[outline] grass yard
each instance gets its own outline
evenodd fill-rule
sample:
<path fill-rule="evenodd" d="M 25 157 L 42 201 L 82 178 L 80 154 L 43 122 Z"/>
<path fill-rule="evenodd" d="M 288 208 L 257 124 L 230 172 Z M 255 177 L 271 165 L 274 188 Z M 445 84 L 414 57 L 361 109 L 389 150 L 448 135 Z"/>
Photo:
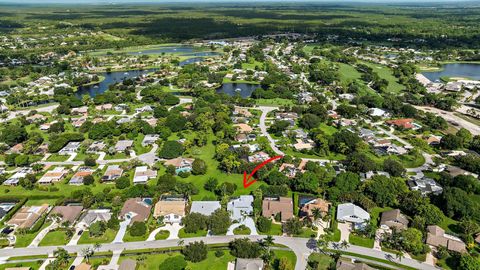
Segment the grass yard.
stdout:
<path fill-rule="evenodd" d="M 126 234 L 124 236 L 123 241 L 126 242 L 130 242 L 145 241 L 148 237 L 148 231 L 145 235 L 139 236 L 133 236 L 131 235 L 129 230 L 127 230 Z"/>
<path fill-rule="evenodd" d="M 317 233 L 316 231 L 315 231 L 310 228 L 303 228 L 302 233 L 301 233 L 297 235 L 294 236 L 296 237 L 309 238 L 316 237 Z"/>
<path fill-rule="evenodd" d="M 294 252 L 289 250 L 273 250 L 273 254 L 274 253 L 276 258 L 278 259 L 282 258 L 286 258 L 290 263 L 293 268 L 296 264 L 297 258 Z M 274 268 L 272 269 L 277 269 L 279 268 L 275 268 L 275 262 L 274 264 Z"/>
<path fill-rule="evenodd" d="M 155 236 L 155 240 L 164 240 L 168 238 L 170 234 L 170 232 L 166 230 L 160 230 Z"/>
<path fill-rule="evenodd" d="M 341 232 L 338 228 L 334 228 L 333 233 L 332 239 L 331 240 L 335 242 L 339 242 L 341 238 Z"/>
<path fill-rule="evenodd" d="M 66 232 L 65 230 L 57 230 L 53 231 L 50 231 L 42 240 L 39 245 L 40 246 L 49 246 L 66 245 L 69 241 L 69 237 L 67 237 Z"/>
<path fill-rule="evenodd" d="M 233 230 L 235 231 L 233 231 L 235 235 L 250 235 L 251 231 L 249 228 L 243 225 L 243 226 L 238 227 Z"/>
<path fill-rule="evenodd" d="M 19 234 L 18 232 L 16 235 L 16 240 L 15 247 L 27 247 L 33 240 L 38 234 L 39 232 L 45 228 L 50 225 L 50 222 L 45 222 L 41 228 L 36 232 L 32 233 Z"/>
<path fill-rule="evenodd" d="M 119 159 L 124 159 L 128 158 L 128 157 L 125 153 L 121 152 L 118 153 L 118 152 L 113 155 L 111 155 L 107 154 L 104 159 L 106 160 Z"/>
<path fill-rule="evenodd" d="M 402 85 L 398 83 L 398 79 L 394 76 L 392 70 L 388 67 L 377 64 L 362 62 L 364 64 L 371 67 L 375 73 L 376 72 L 379 76 L 379 77 L 388 81 L 389 83 L 387 90 L 388 91 L 392 93 L 397 94 L 401 92 L 401 91 L 406 88 Z"/>
<path fill-rule="evenodd" d="M 319 127 L 320 129 L 325 135 L 330 136 L 336 133 L 337 131 L 338 133 L 338 129 L 332 126 L 330 126 L 324 123 L 321 123 L 320 127 Z"/>
<path fill-rule="evenodd" d="M 282 226 L 283 225 L 279 224 L 272 223 L 270 231 L 263 233 L 264 232 L 259 232 L 260 235 L 282 235 L 283 233 Z"/>
<path fill-rule="evenodd" d="M 209 251 L 206 259 L 200 262 L 196 263 L 188 262 L 187 268 L 191 270 L 202 270 L 206 269 L 213 270 L 222 270 L 226 269 L 229 261 L 233 261 L 236 259 L 225 249 L 224 255 L 219 258 L 215 256 L 214 251 Z M 165 254 L 145 254 L 145 259 L 142 263 L 137 265 L 137 270 L 156 270 L 161 269 L 160 266 L 167 258 L 175 256 L 182 256 L 180 253 L 176 252 Z M 120 263 L 126 259 L 131 259 L 136 260 L 137 256 L 121 256 L 119 262 Z"/>
<path fill-rule="evenodd" d="M 200 230 L 195 233 L 186 233 L 183 228 L 179 231 L 179 238 L 184 238 L 199 237 L 208 235 L 206 230 Z"/>
<path fill-rule="evenodd" d="M 316 270 L 326 270 L 330 269 L 330 265 L 334 262 L 332 258 L 328 255 L 321 253 L 313 253 L 309 256 L 308 261 L 311 262 L 317 262 L 318 264 L 318 268 L 317 266 Z"/>
<path fill-rule="evenodd" d="M 90 237 L 88 231 L 85 231 L 80 238 L 78 242 L 78 244 L 86 244 L 105 243 L 109 243 L 113 241 L 115 237 L 117 232 L 113 230 L 109 229 L 107 229 L 105 233 L 102 236 L 98 237 Z"/>
<path fill-rule="evenodd" d="M 255 99 L 255 101 L 256 105 L 273 106 L 292 106 L 296 103 L 293 100 L 280 98 L 275 98 L 273 99 Z"/>
<path fill-rule="evenodd" d="M 362 237 L 363 236 L 359 236 L 352 234 L 350 234 L 349 238 L 349 242 L 350 244 L 360 246 L 369 248 L 373 248 L 374 244 L 374 239 Z"/>
<path fill-rule="evenodd" d="M 50 155 L 47 159 L 47 161 L 56 162 L 63 162 L 67 160 L 70 156 L 71 155 L 65 155 L 54 154 Z"/>
<path fill-rule="evenodd" d="M 388 207 L 383 208 L 379 207 L 375 207 L 370 210 L 370 214 L 372 222 L 375 225 L 373 226 L 377 226 L 377 225 L 379 221 L 380 214 L 385 211 L 392 210 L 392 208 Z"/>
<path fill-rule="evenodd" d="M 8 263 L 0 265 L 0 270 L 4 270 L 8 268 L 25 267 L 29 267 L 33 270 L 38 270 L 42 262 L 40 261 L 37 262 L 31 262 L 13 263 Z"/>

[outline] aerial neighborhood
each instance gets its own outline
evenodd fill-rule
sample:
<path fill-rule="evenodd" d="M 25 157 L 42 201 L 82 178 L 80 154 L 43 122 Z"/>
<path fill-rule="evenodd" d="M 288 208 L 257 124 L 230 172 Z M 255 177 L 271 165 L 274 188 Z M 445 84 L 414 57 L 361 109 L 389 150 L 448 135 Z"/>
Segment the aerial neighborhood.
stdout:
<path fill-rule="evenodd" d="M 277 10 L 240 10 L 245 18 L 230 22 L 234 7 L 212 7 L 212 22 L 205 23 L 206 7 L 193 8 L 186 22 L 161 17 L 163 13 L 187 12 L 180 7 L 153 5 L 136 7 L 126 5 L 73 8 L 48 7 L 43 14 L 38 6 L 9 7 L 13 13 L 0 20 L 0 269 L 140 270 L 147 269 L 311 270 L 324 269 L 480 269 L 480 68 L 471 62 L 480 58 L 478 41 L 453 47 L 454 37 L 441 39 L 441 46 L 426 38 L 398 35 L 373 27 L 374 22 L 343 21 L 344 11 L 310 11 L 294 7 Z M 319 33 L 286 26 L 302 14 L 315 17 L 322 12 L 333 23 L 337 15 L 348 27 Z M 268 31 L 255 24 L 256 31 L 243 29 L 242 24 L 254 23 L 247 19 L 286 24 L 281 31 Z M 386 12 L 411 14 L 407 7 L 371 7 Z M 463 75 L 453 68 L 477 70 Z M 358 36 L 358 26 L 369 39 Z M 355 16 L 365 16 L 352 7 Z"/>

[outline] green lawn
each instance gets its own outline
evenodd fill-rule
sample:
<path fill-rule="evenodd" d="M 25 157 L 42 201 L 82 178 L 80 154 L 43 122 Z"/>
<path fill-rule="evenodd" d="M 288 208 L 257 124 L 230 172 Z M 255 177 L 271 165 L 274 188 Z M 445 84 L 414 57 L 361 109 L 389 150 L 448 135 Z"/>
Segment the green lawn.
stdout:
<path fill-rule="evenodd" d="M 368 238 L 363 237 L 352 234 L 350 234 L 349 238 L 349 242 L 350 244 L 360 246 L 369 248 L 373 248 L 374 244 L 374 239 Z"/>
<path fill-rule="evenodd" d="M 261 235 L 282 235 L 283 233 L 282 226 L 283 225 L 279 224 L 272 223 L 270 231 L 265 233 L 261 232 L 258 233 Z"/>
<path fill-rule="evenodd" d="M 318 233 L 310 228 L 303 228 L 302 233 L 294 236 L 298 237 L 307 238 L 316 237 L 317 234 Z"/>
<path fill-rule="evenodd" d="M 69 241 L 69 237 L 67 237 L 65 230 L 56 230 L 54 231 L 50 231 L 42 240 L 39 245 L 42 246 L 49 246 L 66 245 Z"/>
<path fill-rule="evenodd" d="M 16 236 L 16 240 L 15 247 L 26 247 L 30 244 L 40 231 L 50 225 L 50 222 L 45 222 L 42 226 L 37 232 L 33 233 L 29 233 L 21 234 L 17 233 Z"/>
<path fill-rule="evenodd" d="M 129 157 L 124 153 L 122 152 L 118 152 L 113 155 L 111 155 L 107 154 L 104 159 L 106 160 L 117 159 L 125 159 Z"/>
<path fill-rule="evenodd" d="M 334 134 L 338 131 L 338 129 L 332 126 L 330 126 L 324 123 L 321 123 L 320 127 L 319 127 L 321 131 L 323 131 L 324 134 L 328 136 L 330 136 Z"/>
<path fill-rule="evenodd" d="M 102 236 L 98 237 L 90 237 L 89 232 L 85 231 L 80 238 L 78 242 L 78 244 L 86 244 L 105 243 L 109 243 L 113 241 L 116 235 L 117 231 L 111 230 L 112 229 L 107 229 L 105 233 Z"/>
<path fill-rule="evenodd" d="M 389 83 L 387 90 L 389 92 L 396 94 L 400 93 L 405 87 L 402 85 L 398 83 L 398 79 L 394 76 L 392 70 L 388 67 L 377 64 L 362 62 L 364 64 L 371 67 L 375 73 L 376 72 L 379 76 L 379 77 L 388 81 Z"/>
<path fill-rule="evenodd" d="M 308 261 L 313 261 L 318 262 L 318 268 L 314 269 L 317 270 L 329 270 L 330 268 L 331 263 L 332 265 L 333 260 L 330 256 L 322 253 L 313 253 L 309 256 Z"/>
<path fill-rule="evenodd" d="M 179 231 L 179 238 L 186 238 L 199 237 L 208 235 L 206 230 L 200 230 L 195 233 L 186 233 L 183 228 Z"/>
<path fill-rule="evenodd" d="M 240 227 L 235 228 L 233 232 L 236 235 L 250 235 L 251 231 L 248 227 L 244 226 L 240 226 Z"/>
<path fill-rule="evenodd" d="M 341 238 L 341 233 L 339 229 L 338 228 L 334 228 L 332 239 L 332 241 L 337 242 L 339 242 Z"/>
<path fill-rule="evenodd" d="M 278 259 L 282 258 L 286 258 L 290 263 L 293 268 L 296 264 L 297 258 L 294 252 L 289 250 L 273 250 L 274 253 L 276 258 Z"/>
<path fill-rule="evenodd" d="M 47 159 L 47 161 L 56 162 L 63 162 L 67 160 L 70 156 L 71 155 L 65 155 L 54 154 L 50 155 Z"/>
<path fill-rule="evenodd" d="M 272 99 L 255 99 L 255 101 L 256 105 L 275 106 L 284 106 L 289 105 L 287 106 L 292 106 L 296 103 L 293 100 L 280 98 L 276 98 Z"/>
<path fill-rule="evenodd" d="M 4 270 L 8 268 L 23 267 L 29 267 L 33 270 L 38 270 L 42 262 L 40 261 L 38 262 L 32 262 L 14 263 L 8 263 L 0 265 L 0 270 Z"/>
<path fill-rule="evenodd" d="M 166 230 L 160 230 L 155 236 L 155 240 L 164 240 L 168 238 L 170 234 L 170 232 Z"/>
<path fill-rule="evenodd" d="M 370 210 L 370 214 L 372 222 L 375 225 L 373 226 L 377 226 L 379 221 L 379 218 L 382 212 L 390 210 L 392 210 L 392 208 L 388 207 L 383 208 L 379 207 L 375 207 L 371 209 Z"/>
<path fill-rule="evenodd" d="M 129 230 L 127 230 L 126 234 L 124 236 L 123 241 L 127 242 L 131 242 L 144 241 L 148 238 L 148 231 L 145 235 L 139 236 L 133 236 L 131 235 Z"/>
<path fill-rule="evenodd" d="M 191 270 L 203 270 L 207 269 L 212 270 L 222 270 L 226 269 L 229 261 L 234 261 L 235 259 L 226 249 L 222 257 L 218 258 L 215 256 L 214 251 L 209 251 L 206 259 L 200 262 L 196 263 L 188 262 L 187 268 Z M 138 265 L 136 270 L 156 270 L 161 269 L 160 266 L 163 261 L 168 258 L 174 256 L 182 256 L 180 253 L 176 252 L 165 254 L 151 254 L 145 255 L 145 259 L 142 263 Z M 119 262 L 120 263 L 126 259 L 131 259 L 136 260 L 137 256 L 121 256 Z"/>

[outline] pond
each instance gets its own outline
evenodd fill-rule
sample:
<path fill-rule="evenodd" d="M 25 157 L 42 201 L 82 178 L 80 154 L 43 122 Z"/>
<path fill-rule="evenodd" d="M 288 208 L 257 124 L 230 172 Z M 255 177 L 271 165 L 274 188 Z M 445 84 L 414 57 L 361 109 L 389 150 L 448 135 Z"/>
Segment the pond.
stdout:
<path fill-rule="evenodd" d="M 146 70 L 136 70 L 122 71 L 118 71 L 107 73 L 107 72 L 98 74 L 106 78 L 103 81 L 97 84 L 85 86 L 80 86 L 75 94 L 76 96 L 80 98 L 84 95 L 89 94 L 92 98 L 99 94 L 103 93 L 108 90 L 109 86 L 116 83 L 122 82 L 124 79 L 135 78 L 141 75 L 149 73 L 154 71 L 157 69 L 148 69 Z"/>
<path fill-rule="evenodd" d="M 251 95 L 255 89 L 260 88 L 260 85 L 256 84 L 242 83 L 225 83 L 220 87 L 216 89 L 217 93 L 224 93 L 231 96 L 239 95 L 243 98 L 247 98 L 251 96 Z"/>
<path fill-rule="evenodd" d="M 470 63 L 452 63 L 450 64 L 446 64 L 442 66 L 442 70 L 429 72 L 423 72 L 422 74 L 430 80 L 433 81 L 439 81 L 443 77 L 457 77 L 468 78 L 478 80 L 480 80 L 480 64 Z"/>
<path fill-rule="evenodd" d="M 193 52 L 198 49 L 192 46 L 172 46 L 170 47 L 162 46 L 157 48 L 149 49 L 143 51 L 129 52 L 126 54 L 131 55 L 149 55 L 153 54 L 172 53 L 189 53 Z"/>

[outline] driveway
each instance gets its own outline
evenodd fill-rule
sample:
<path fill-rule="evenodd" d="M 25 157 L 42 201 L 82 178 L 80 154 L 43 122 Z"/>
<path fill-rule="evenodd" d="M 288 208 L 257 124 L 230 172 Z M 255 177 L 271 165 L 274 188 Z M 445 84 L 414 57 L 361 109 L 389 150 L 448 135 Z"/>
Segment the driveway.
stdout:
<path fill-rule="evenodd" d="M 120 227 L 119 231 L 118 231 L 116 236 L 112 243 L 122 243 L 123 241 L 123 239 L 129 224 L 130 224 L 131 220 L 132 219 L 125 219 L 124 221 L 120 222 Z"/>
<path fill-rule="evenodd" d="M 258 235 L 258 232 L 257 232 L 254 220 L 250 217 L 245 217 L 241 222 L 233 224 L 230 226 L 226 234 L 227 235 L 234 235 L 234 230 L 242 225 L 244 225 L 250 229 L 250 235 Z"/>
<path fill-rule="evenodd" d="M 183 226 L 177 223 L 172 223 L 174 224 L 167 224 L 164 226 L 157 228 L 153 231 L 150 234 L 147 240 L 145 241 L 154 241 L 155 239 L 156 234 L 162 230 L 169 231 L 169 235 L 167 239 L 167 240 L 174 239 L 179 239 L 178 234 L 180 230 Z"/>
<path fill-rule="evenodd" d="M 351 232 L 351 227 L 353 226 L 349 223 L 340 223 L 339 221 L 338 226 L 339 231 L 340 229 L 341 235 L 340 242 L 346 241 L 349 242 L 349 236 Z"/>
<path fill-rule="evenodd" d="M 82 231 L 84 230 L 80 228 L 76 228 L 75 232 L 72 238 L 69 242 L 68 244 L 67 242 L 67 246 L 76 245 L 77 245 L 78 242 L 81 237 L 81 235 L 84 233 L 80 234 L 78 233 L 81 231 Z"/>
<path fill-rule="evenodd" d="M 51 224 L 38 233 L 37 235 L 32 241 L 28 247 L 38 247 L 39 244 L 48 233 L 49 232 L 52 230 L 56 229 L 58 227 L 58 223 L 54 222 L 51 223 L 53 224 Z"/>

